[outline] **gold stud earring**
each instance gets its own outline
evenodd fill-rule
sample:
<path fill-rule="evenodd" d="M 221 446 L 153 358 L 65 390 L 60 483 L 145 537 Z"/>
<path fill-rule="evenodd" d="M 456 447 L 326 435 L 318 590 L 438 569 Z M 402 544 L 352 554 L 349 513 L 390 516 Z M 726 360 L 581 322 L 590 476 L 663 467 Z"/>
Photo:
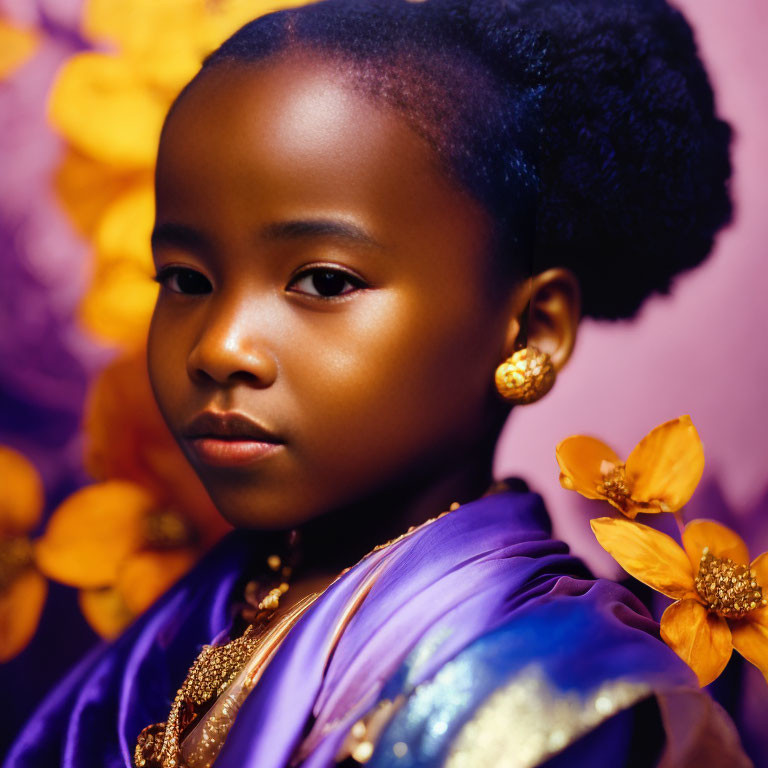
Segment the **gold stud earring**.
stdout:
<path fill-rule="evenodd" d="M 555 383 L 556 373 L 549 355 L 532 346 L 528 346 L 517 351 L 497 367 L 495 374 L 495 383 L 498 390 L 503 399 L 513 404 L 520 405 L 532 403 L 544 397 L 551 389 Z"/>

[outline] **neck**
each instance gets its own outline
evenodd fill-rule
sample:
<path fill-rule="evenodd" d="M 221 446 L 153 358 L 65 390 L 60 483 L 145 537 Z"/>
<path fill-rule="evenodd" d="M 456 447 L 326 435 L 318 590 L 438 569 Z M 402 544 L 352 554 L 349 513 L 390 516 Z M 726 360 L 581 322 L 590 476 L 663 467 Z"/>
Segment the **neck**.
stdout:
<path fill-rule="evenodd" d="M 467 462 L 465 454 L 457 461 L 403 480 L 398 485 L 310 521 L 299 529 L 300 572 L 308 577 L 324 574 L 334 575 L 345 568 L 353 565 L 376 546 L 384 543 L 404 533 L 412 526 L 417 526 L 449 509 L 453 503 L 463 504 L 481 497 L 492 484 L 493 444 L 486 449 L 473 452 L 472 460 Z"/>

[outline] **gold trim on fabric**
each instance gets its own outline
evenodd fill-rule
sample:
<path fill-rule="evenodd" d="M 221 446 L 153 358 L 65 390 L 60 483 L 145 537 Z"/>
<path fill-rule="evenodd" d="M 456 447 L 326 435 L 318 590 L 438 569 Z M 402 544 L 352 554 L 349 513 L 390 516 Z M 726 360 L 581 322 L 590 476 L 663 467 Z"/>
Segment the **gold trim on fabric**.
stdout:
<path fill-rule="evenodd" d="M 652 692 L 648 685 L 619 680 L 605 683 L 584 697 L 573 691 L 560 691 L 552 685 L 537 664 L 524 668 L 510 683 L 491 695 L 459 732 L 443 768 L 530 768 L 541 764 L 616 713 L 631 706 Z"/>
<path fill-rule="evenodd" d="M 267 632 L 251 657 L 228 687 L 216 700 L 209 710 L 181 743 L 182 767 L 187 768 L 211 768 L 226 739 L 241 706 L 258 681 L 283 639 L 298 620 L 315 601 L 319 592 L 308 596 L 298 603 Z"/>

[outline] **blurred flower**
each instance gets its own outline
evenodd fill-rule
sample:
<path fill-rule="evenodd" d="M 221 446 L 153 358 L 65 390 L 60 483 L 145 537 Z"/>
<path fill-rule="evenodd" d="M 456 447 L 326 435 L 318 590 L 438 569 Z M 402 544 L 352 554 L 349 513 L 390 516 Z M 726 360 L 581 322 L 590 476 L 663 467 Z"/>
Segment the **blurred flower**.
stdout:
<path fill-rule="evenodd" d="M 154 212 L 152 187 L 153 169 L 163 119 L 173 99 L 195 74 L 206 55 L 243 24 L 265 12 L 302 3 L 295 0 L 185 0 L 89 0 L 84 9 L 81 34 L 95 46 L 105 46 L 108 50 L 92 50 L 75 55 L 63 66 L 50 97 L 50 119 L 69 144 L 55 179 L 58 193 L 73 222 L 92 243 L 96 257 L 92 284 L 79 307 L 83 323 L 99 337 L 131 348 L 144 342 L 157 287 L 150 279 L 153 273 L 149 241 Z"/>
<path fill-rule="evenodd" d="M 710 520 L 693 520 L 683 531 L 683 549 L 670 537 L 650 527 L 619 518 L 599 518 L 591 521 L 592 529 L 599 542 L 630 575 L 676 601 L 665 610 L 661 620 L 661 638 L 694 670 L 702 687 L 715 680 L 724 669 L 734 648 L 768 677 L 768 602 L 763 596 L 763 588 L 768 586 L 768 553 L 764 553 L 750 563 L 747 548 L 743 540 L 729 528 Z"/>
<path fill-rule="evenodd" d="M 0 17 L 0 79 L 9 76 L 33 56 L 39 43 L 38 33 L 35 29 L 20 26 Z"/>
<path fill-rule="evenodd" d="M 104 637 L 113 638 L 134 618 L 141 613 L 193 565 L 199 553 L 193 532 L 179 512 L 158 506 L 154 497 L 142 487 L 125 481 L 113 480 L 86 487 L 71 495 L 54 512 L 43 535 L 35 545 L 35 555 L 40 569 L 49 577 L 66 584 L 80 588 L 80 606 L 89 624 Z"/>
<path fill-rule="evenodd" d="M 88 281 L 87 251 L 75 235 L 54 196 L 50 179 L 60 154 L 60 143 L 46 121 L 45 99 L 58 66 L 80 46 L 71 24 L 79 0 L 52 0 L 44 13 L 38 0 L 0 2 L 4 18 L 23 29 L 36 40 L 32 57 L 4 77 L 0 94 L 0 270 L 0 443 L 11 445 L 30 459 L 41 474 L 51 497 L 72 488 L 82 461 L 77 436 L 89 372 L 103 362 L 103 355 L 77 328 L 74 312 Z M 0 39 L 0 56 L 7 50 Z"/>
<path fill-rule="evenodd" d="M 97 482 L 72 494 L 55 510 L 34 550 L 40 569 L 51 578 L 80 589 L 80 606 L 87 621 L 102 637 L 113 638 L 195 564 L 203 552 L 220 538 L 229 528 L 214 507 L 201 484 L 168 431 L 154 401 L 147 374 L 143 349 L 123 356 L 107 366 L 91 387 L 86 409 L 85 430 L 85 465 Z"/>
<path fill-rule="evenodd" d="M 151 390 L 146 364 L 146 351 L 141 349 L 121 356 L 104 369 L 90 389 L 86 405 L 85 424 L 85 466 L 91 476 L 98 481 L 120 479 L 132 482 L 147 490 L 160 506 L 178 509 L 189 527 L 196 532 L 196 537 L 202 547 L 212 546 L 230 528 L 215 508 L 207 493 L 165 425 Z"/>
<path fill-rule="evenodd" d="M 0 662 L 5 662 L 22 651 L 34 634 L 40 619 L 47 592 L 47 582 L 35 566 L 32 543 L 29 535 L 39 522 L 43 506 L 43 487 L 36 469 L 23 455 L 5 446 L 0 446 L 0 537 Z"/>
<path fill-rule="evenodd" d="M 629 518 L 633 518 L 639 513 L 677 512 L 688 502 L 700 480 L 704 469 L 704 456 L 701 441 L 689 416 L 683 416 L 656 427 L 637 444 L 624 464 L 610 447 L 596 438 L 585 436 L 575 436 L 564 439 L 557 447 L 556 455 L 560 470 L 560 481 L 563 488 L 576 491 L 587 498 L 605 500 Z"/>

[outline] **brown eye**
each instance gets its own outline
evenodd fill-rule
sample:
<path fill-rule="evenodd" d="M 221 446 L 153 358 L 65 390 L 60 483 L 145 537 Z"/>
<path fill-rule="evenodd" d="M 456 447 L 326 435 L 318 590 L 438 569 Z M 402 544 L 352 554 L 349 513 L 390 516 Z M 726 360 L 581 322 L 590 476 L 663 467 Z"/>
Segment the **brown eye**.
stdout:
<path fill-rule="evenodd" d="M 300 274 L 289 286 L 289 290 L 321 298 L 333 298 L 351 293 L 363 287 L 362 281 L 350 274 L 342 270 L 323 268 L 316 268 Z"/>
<path fill-rule="evenodd" d="M 198 295 L 210 293 L 212 286 L 209 280 L 201 273 L 193 269 L 177 267 L 169 267 L 159 272 L 155 279 L 158 282 L 164 287 L 175 293 L 190 295 Z"/>

